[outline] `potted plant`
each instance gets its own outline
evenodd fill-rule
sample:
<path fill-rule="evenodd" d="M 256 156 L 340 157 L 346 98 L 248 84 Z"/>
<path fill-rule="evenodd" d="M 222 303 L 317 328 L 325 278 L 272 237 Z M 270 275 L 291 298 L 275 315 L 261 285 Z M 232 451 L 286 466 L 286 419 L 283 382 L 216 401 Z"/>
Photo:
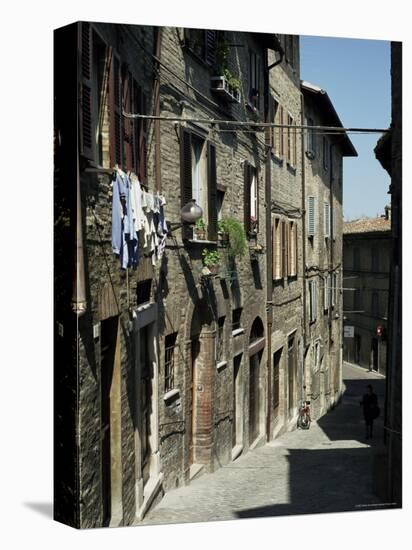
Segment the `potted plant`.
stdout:
<path fill-rule="evenodd" d="M 206 228 L 204 220 L 201 218 L 195 222 L 194 231 L 194 237 L 198 240 L 205 240 L 206 238 Z"/>
<path fill-rule="evenodd" d="M 216 250 L 211 250 L 205 249 L 202 251 L 202 255 L 204 266 L 208 269 L 210 274 L 213 275 L 217 274 L 219 272 L 220 260 L 221 262 L 220 253 Z"/>
<path fill-rule="evenodd" d="M 229 241 L 229 236 L 228 232 L 225 227 L 225 221 L 223 220 L 219 220 L 218 223 L 218 234 L 221 242 L 226 245 Z"/>
<path fill-rule="evenodd" d="M 240 221 L 234 218 L 226 218 L 221 220 L 219 224 L 219 229 L 223 234 L 227 234 L 229 243 L 229 250 L 228 250 L 230 258 L 240 257 L 244 255 L 247 249 L 247 244 L 246 237 L 243 225 Z"/>

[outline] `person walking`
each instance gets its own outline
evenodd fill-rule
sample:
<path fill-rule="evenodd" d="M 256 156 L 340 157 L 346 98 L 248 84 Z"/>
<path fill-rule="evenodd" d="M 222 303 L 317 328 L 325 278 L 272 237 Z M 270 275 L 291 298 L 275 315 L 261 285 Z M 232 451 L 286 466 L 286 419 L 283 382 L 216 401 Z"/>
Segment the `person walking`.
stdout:
<path fill-rule="evenodd" d="M 380 410 L 378 406 L 378 402 L 376 394 L 373 391 L 372 385 L 370 383 L 367 387 L 367 393 L 364 394 L 362 400 L 360 404 L 363 408 L 363 413 L 365 421 L 366 427 L 366 439 L 372 439 L 373 435 L 373 421 L 380 415 Z"/>

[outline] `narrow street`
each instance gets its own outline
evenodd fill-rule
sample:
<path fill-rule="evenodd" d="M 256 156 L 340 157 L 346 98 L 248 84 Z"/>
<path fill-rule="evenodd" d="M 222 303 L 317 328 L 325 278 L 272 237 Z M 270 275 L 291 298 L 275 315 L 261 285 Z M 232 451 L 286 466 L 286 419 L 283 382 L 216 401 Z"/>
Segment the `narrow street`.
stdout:
<path fill-rule="evenodd" d="M 383 413 L 385 378 L 345 363 L 343 373 L 345 389 L 341 404 L 317 422 L 313 422 L 309 431 L 295 430 L 285 434 L 268 444 L 250 452 L 212 474 L 204 475 L 187 486 L 172 491 L 147 515 L 142 524 L 176 523 L 224 520 L 309 513 L 351 511 L 380 508 L 382 504 L 372 491 L 373 456 L 383 445 Z M 360 404 L 361 397 L 370 382 L 378 398 L 381 414 L 375 423 L 373 440 L 365 440 L 365 430 Z"/>

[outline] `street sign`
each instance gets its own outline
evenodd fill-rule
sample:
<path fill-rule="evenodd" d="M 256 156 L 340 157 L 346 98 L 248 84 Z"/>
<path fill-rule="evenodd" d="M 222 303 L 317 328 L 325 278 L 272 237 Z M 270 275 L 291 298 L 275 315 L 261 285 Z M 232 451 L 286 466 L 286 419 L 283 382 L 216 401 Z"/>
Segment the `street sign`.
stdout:
<path fill-rule="evenodd" d="M 344 327 L 344 337 L 347 338 L 354 338 L 354 326 L 351 326 L 347 325 L 345 326 Z"/>

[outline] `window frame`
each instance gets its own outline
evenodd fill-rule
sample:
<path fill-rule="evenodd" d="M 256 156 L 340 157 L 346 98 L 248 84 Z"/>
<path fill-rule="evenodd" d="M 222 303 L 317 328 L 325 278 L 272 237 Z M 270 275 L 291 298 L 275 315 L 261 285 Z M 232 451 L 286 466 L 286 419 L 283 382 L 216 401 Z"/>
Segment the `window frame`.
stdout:
<path fill-rule="evenodd" d="M 177 345 L 177 338 L 178 334 L 176 331 L 165 336 L 164 345 L 164 392 L 166 393 L 174 389 L 175 389 L 175 352 Z M 173 341 L 167 345 L 168 338 Z"/>

